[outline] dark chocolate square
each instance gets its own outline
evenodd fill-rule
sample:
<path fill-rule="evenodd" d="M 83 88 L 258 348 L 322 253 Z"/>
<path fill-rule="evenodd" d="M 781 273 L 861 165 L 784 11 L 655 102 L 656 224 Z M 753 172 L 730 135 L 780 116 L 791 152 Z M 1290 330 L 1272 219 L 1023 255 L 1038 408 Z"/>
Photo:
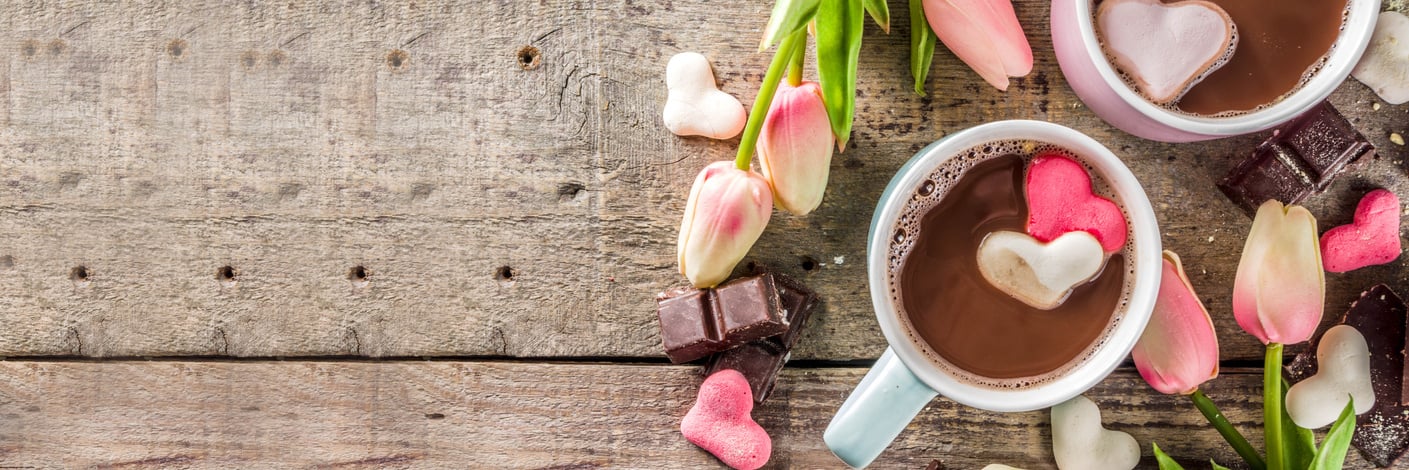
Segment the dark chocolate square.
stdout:
<path fill-rule="evenodd" d="M 720 316 L 721 341 L 733 345 L 781 334 L 787 331 L 788 324 L 773 278 L 769 275 L 762 275 L 732 281 L 715 289 L 714 297 Z"/>
<path fill-rule="evenodd" d="M 1258 207 L 1268 200 L 1274 199 L 1286 204 L 1298 204 L 1313 194 L 1324 191 L 1338 174 L 1354 163 L 1373 153 L 1374 147 L 1328 102 L 1322 102 L 1311 110 L 1273 131 L 1272 135 L 1256 147 L 1248 158 L 1236 165 L 1218 185 L 1219 189 L 1250 216 L 1254 215 Z"/>
<path fill-rule="evenodd" d="M 674 363 L 689 362 L 706 356 L 718 349 L 720 333 L 716 325 L 714 311 L 709 290 L 670 291 L 665 298 L 658 301 L 658 317 L 660 322 L 662 343 L 670 360 Z"/>
<path fill-rule="evenodd" d="M 771 338 L 751 342 L 712 356 L 705 370 L 706 377 L 724 369 L 733 369 L 739 371 L 747 380 L 752 391 L 753 398 L 756 403 L 761 403 L 771 395 L 775 386 L 777 377 L 787 360 L 790 353 Z"/>

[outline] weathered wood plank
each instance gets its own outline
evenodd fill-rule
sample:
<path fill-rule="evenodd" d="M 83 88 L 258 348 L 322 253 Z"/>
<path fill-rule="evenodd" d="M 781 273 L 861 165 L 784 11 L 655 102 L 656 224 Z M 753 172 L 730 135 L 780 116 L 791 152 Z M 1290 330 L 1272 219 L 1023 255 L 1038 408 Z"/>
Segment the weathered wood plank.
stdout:
<path fill-rule="evenodd" d="M 0 363 L 0 466 L 194 468 L 239 467 L 381 466 L 431 468 L 715 468 L 719 463 L 681 438 L 677 423 L 692 403 L 700 380 L 696 368 L 664 365 L 552 364 L 472 362 L 9 362 Z M 948 468 L 969 469 L 996 462 L 1034 469 L 1053 467 L 1047 412 L 997 414 L 963 407 L 946 400 L 936 400 L 877 462 L 876 468 L 921 468 L 932 459 L 942 459 Z M 785 369 L 776 395 L 753 413 L 774 439 L 774 468 L 833 468 L 841 465 L 826 449 L 820 437 L 832 414 L 866 371 L 862 368 Z M 1120 371 L 1087 395 L 1100 404 L 1108 427 L 1132 433 L 1146 449 L 1145 467 L 1154 465 L 1148 446 L 1151 441 L 1196 467 L 1211 457 L 1228 465 L 1237 459 L 1185 399 L 1156 394 L 1131 371 Z M 1232 370 L 1205 387 L 1235 425 L 1248 430 L 1260 422 L 1258 371 Z M 1349 468 L 1368 468 L 1353 451 Z M 1259 447 L 1260 432 L 1248 436 Z"/>
<path fill-rule="evenodd" d="M 672 249 L 686 186 L 704 163 L 731 156 L 734 143 L 672 137 L 659 123 L 664 62 L 676 51 L 698 50 L 713 58 L 723 89 L 750 101 L 768 57 L 753 51 L 768 8 L 761 3 L 619 2 L 604 4 L 556 0 L 529 4 L 302 2 L 213 5 L 148 2 L 0 5 L 0 26 L 11 32 L 0 48 L 0 260 L 0 355 L 164 356 L 175 355 L 296 356 L 659 356 L 651 294 L 679 282 Z M 896 15 L 892 35 L 866 30 L 854 145 L 834 160 L 827 201 L 809 218 L 778 215 L 750 257 L 803 278 L 827 299 L 796 353 L 796 358 L 873 359 L 883 348 L 864 282 L 865 223 L 887 179 L 914 150 L 951 131 L 1000 118 L 1046 119 L 1082 130 L 1109 144 L 1148 186 L 1170 248 L 1180 252 L 1215 315 L 1226 359 L 1260 358 L 1260 345 L 1238 331 L 1227 308 L 1235 264 L 1248 222 L 1212 185 L 1259 136 L 1188 145 L 1154 144 L 1119 133 L 1082 107 L 1065 84 L 1051 52 L 1044 1 L 1016 2 L 1036 55 L 1035 72 L 1004 95 L 985 86 L 947 52 L 938 52 L 928 99 L 909 92 L 905 15 Z M 1388 132 L 1409 133 L 1409 105 L 1372 107 L 1373 95 L 1351 80 L 1332 99 L 1380 147 L 1382 156 L 1309 204 L 1327 226 L 1349 221 L 1354 192 L 1378 184 L 1406 194 L 1405 148 L 1388 143 Z M 1409 269 L 1402 263 L 1329 277 L 1328 318 L 1375 281 L 1409 287 Z M 216 278 L 220 267 L 232 266 L 237 282 L 227 287 Z M 357 265 L 371 275 L 365 287 L 347 277 Z M 89 274 L 87 284 L 69 279 L 79 265 Z"/>

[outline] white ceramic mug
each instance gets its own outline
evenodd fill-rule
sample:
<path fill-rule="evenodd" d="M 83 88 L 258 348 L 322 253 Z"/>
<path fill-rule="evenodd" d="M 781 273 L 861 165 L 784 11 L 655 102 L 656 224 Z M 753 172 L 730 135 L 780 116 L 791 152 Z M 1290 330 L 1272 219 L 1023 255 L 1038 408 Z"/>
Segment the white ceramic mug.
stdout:
<path fill-rule="evenodd" d="M 1104 146 L 1084 134 L 1059 125 L 1036 121 L 998 121 L 957 132 L 923 149 L 899 170 L 883 193 L 872 219 L 867 248 L 868 280 L 877 318 L 889 347 L 840 408 L 823 435 L 831 451 L 852 467 L 864 467 L 883 451 L 916 414 L 938 394 L 974 408 L 1004 412 L 1037 410 L 1063 402 L 1085 391 L 1107 376 L 1130 352 L 1147 323 L 1155 301 L 1161 270 L 1161 245 L 1156 219 L 1144 190 L 1125 165 Z M 887 286 L 891 282 L 887 263 L 889 234 L 894 233 L 908 199 L 939 164 L 973 147 L 986 143 L 1017 139 L 1044 142 L 1072 151 L 1095 168 L 1127 210 L 1133 254 L 1135 282 L 1124 317 L 1086 360 L 1058 378 L 1024 389 L 996 389 L 973 384 L 957 379 L 931 361 L 921 348 L 929 348 L 907 338 L 908 319 L 892 301 Z"/>
<path fill-rule="evenodd" d="M 1148 139 L 1167 142 L 1191 142 L 1258 132 L 1291 120 L 1327 98 L 1347 77 L 1363 53 L 1370 39 L 1381 4 L 1380 0 L 1349 0 L 1349 15 L 1321 70 L 1300 89 L 1276 103 L 1261 110 L 1233 117 L 1202 117 L 1180 114 L 1150 103 L 1128 86 L 1105 57 L 1095 32 L 1092 0 L 1053 0 L 1051 6 L 1051 30 L 1054 49 L 1063 75 L 1081 100 L 1106 122 L 1131 134 Z"/>

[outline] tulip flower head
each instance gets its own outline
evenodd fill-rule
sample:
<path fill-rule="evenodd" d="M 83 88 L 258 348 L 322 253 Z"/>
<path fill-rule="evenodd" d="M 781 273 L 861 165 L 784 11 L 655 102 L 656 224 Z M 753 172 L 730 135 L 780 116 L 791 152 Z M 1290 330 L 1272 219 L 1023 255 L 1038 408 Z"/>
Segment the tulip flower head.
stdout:
<path fill-rule="evenodd" d="M 1159 290 L 1153 313 L 1147 326 L 1132 352 L 1133 359 L 1142 377 L 1160 393 L 1187 395 L 1195 392 L 1205 382 L 1217 377 L 1219 356 L 1218 342 L 1212 321 L 1189 281 L 1179 258 L 1175 253 L 1165 250 Z"/>
<path fill-rule="evenodd" d="M 761 172 L 772 190 L 775 204 L 794 214 L 804 215 L 815 209 L 821 202 L 828 179 L 829 167 L 835 142 L 820 87 L 816 82 L 804 82 L 795 87 L 782 83 L 777 91 L 759 136 L 758 153 Z"/>
<path fill-rule="evenodd" d="M 700 172 L 691 188 L 680 229 L 677 250 L 680 271 L 696 288 L 712 287 L 724 281 L 762 233 L 771 215 L 773 198 L 767 181 L 756 173 L 738 169 L 732 161 L 720 161 L 708 165 Z"/>
<path fill-rule="evenodd" d="M 1287 206 L 1270 199 L 1259 208 L 1244 247 L 1234 283 L 1233 308 L 1238 325 L 1265 343 L 1296 344 L 1310 339 L 1320 321 L 1323 309 L 1325 284 L 1315 218 L 1303 206 Z"/>
<path fill-rule="evenodd" d="M 938 38 L 962 61 L 969 66 L 986 81 L 1000 90 L 1006 90 L 1009 84 L 1009 77 L 1024 76 L 1031 71 L 1033 64 L 1033 55 L 1010 0 L 923 0 L 923 7 L 926 18 Z"/>

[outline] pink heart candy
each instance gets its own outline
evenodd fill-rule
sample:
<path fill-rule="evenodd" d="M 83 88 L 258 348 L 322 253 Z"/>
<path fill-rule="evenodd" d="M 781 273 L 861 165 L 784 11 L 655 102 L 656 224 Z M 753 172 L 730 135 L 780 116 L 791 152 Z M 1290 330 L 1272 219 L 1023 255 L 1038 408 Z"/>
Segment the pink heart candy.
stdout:
<path fill-rule="evenodd" d="M 1400 202 L 1395 194 L 1385 189 L 1376 189 L 1365 195 L 1358 204 L 1352 223 L 1330 229 L 1321 238 L 1323 265 L 1327 272 L 1341 273 L 1373 265 L 1385 264 L 1398 258 L 1401 252 L 1400 227 Z"/>
<path fill-rule="evenodd" d="M 749 384 L 742 374 L 732 369 L 724 369 L 709 376 L 701 385 L 696 403 L 682 420 L 681 431 L 686 439 L 714 455 L 725 464 L 739 470 L 757 469 L 767 463 L 771 455 L 771 439 L 764 429 L 753 420 L 750 414 L 753 407 L 752 393 Z"/>
<path fill-rule="evenodd" d="M 1079 230 L 1088 232 L 1100 242 L 1104 251 L 1110 253 L 1120 250 L 1125 243 L 1127 235 L 1127 227 L 1124 215 L 1115 203 L 1093 193 L 1090 177 L 1083 166 L 1070 158 L 1056 153 L 1043 153 L 1034 158 L 1027 171 L 1025 192 L 1029 210 L 1027 230 L 1030 235 L 1044 243 L 1052 241 L 1066 233 Z"/>

